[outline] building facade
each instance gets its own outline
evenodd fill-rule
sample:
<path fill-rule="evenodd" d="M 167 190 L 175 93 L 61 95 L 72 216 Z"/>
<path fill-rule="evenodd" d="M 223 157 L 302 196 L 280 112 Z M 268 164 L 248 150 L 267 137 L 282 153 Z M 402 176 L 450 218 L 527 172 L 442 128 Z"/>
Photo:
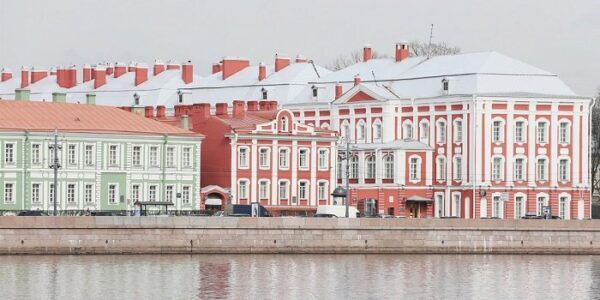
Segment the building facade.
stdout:
<path fill-rule="evenodd" d="M 171 202 L 175 205 L 169 209 L 186 210 L 198 209 L 200 189 L 200 167 L 201 135 L 121 111 L 115 108 L 86 105 L 24 101 L 4 101 L 0 102 L 0 182 L 1 210 L 52 210 L 54 205 L 54 171 L 49 166 L 53 164 L 54 150 L 54 129 L 58 132 L 58 153 L 60 168 L 58 172 L 57 203 L 59 210 L 133 210 L 135 202 Z"/>
<path fill-rule="evenodd" d="M 291 111 L 278 109 L 276 101 L 234 101 L 231 108 L 225 103 L 217 104 L 212 114 L 210 104 L 179 105 L 175 107 L 175 116 L 162 118 L 163 122 L 173 122 L 173 119 L 189 118 L 190 130 L 204 134 L 202 169 L 203 199 L 200 207 L 204 209 L 223 209 L 228 200 L 233 204 L 248 204 L 257 202 L 263 205 L 276 215 L 305 214 L 315 212 L 317 205 L 332 204 L 331 193 L 335 187 L 335 165 L 337 157 L 336 143 L 338 139 L 335 132 L 298 123 Z"/>

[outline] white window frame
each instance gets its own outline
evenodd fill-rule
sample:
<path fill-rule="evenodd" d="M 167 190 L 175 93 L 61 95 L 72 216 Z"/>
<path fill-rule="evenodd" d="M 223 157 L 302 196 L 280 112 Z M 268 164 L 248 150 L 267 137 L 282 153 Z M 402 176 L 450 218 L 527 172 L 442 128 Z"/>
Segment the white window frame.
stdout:
<path fill-rule="evenodd" d="M 84 162 L 86 166 L 92 166 L 96 163 L 93 162 L 95 161 L 94 156 L 94 145 L 92 144 L 85 144 L 84 147 Z"/>
<path fill-rule="evenodd" d="M 365 143 L 366 141 L 366 126 L 364 120 L 363 121 L 362 119 L 358 121 L 356 125 L 356 142 L 361 143 Z"/>
<path fill-rule="evenodd" d="M 446 121 L 442 119 L 438 119 L 436 122 L 436 143 L 439 144 L 444 144 L 447 142 L 447 138 L 446 133 L 447 127 Z"/>
<path fill-rule="evenodd" d="M 119 184 L 117 183 L 108 183 L 107 186 L 107 199 L 108 205 L 118 205 L 119 203 Z M 111 201 L 111 187 L 114 186 L 114 192 L 113 197 L 114 195 L 114 201 Z"/>
<path fill-rule="evenodd" d="M 278 198 L 281 200 L 289 200 L 289 181 L 287 180 L 280 180 L 278 183 Z M 284 188 L 282 191 L 282 187 Z"/>
<path fill-rule="evenodd" d="M 421 181 L 421 157 L 417 155 L 413 155 L 409 157 L 409 181 L 412 183 L 417 183 Z"/>
<path fill-rule="evenodd" d="M 412 121 L 408 120 L 405 120 L 402 125 L 402 135 L 403 139 L 413 139 L 413 128 Z"/>
<path fill-rule="evenodd" d="M 167 147 L 166 148 L 166 167 L 169 168 L 176 168 L 177 166 L 176 158 L 177 156 L 176 152 L 176 147 L 174 146 L 169 146 Z"/>
<path fill-rule="evenodd" d="M 77 189 L 77 185 L 78 184 L 70 182 L 72 183 L 67 183 L 66 188 L 66 198 L 67 204 L 76 204 L 76 197 Z M 72 190 L 71 188 L 72 186 Z"/>
<path fill-rule="evenodd" d="M 374 179 L 376 178 L 377 168 L 376 155 L 374 154 L 370 154 L 365 157 L 366 172 L 365 173 L 365 179 Z"/>
<path fill-rule="evenodd" d="M 425 144 L 429 144 L 429 136 L 430 132 L 429 128 L 429 124 L 428 120 L 424 119 L 420 121 L 419 126 L 419 141 Z"/>
<path fill-rule="evenodd" d="M 84 188 L 83 192 L 84 198 L 84 204 L 87 204 L 94 203 L 94 184 L 86 183 L 83 184 Z M 88 187 L 90 187 L 89 192 L 89 196 L 88 193 Z"/>
<path fill-rule="evenodd" d="M 262 200 L 267 200 L 270 198 L 269 195 L 270 194 L 269 181 L 267 180 L 260 180 L 259 183 L 259 199 Z"/>
<path fill-rule="evenodd" d="M 298 168 L 301 170 L 307 170 L 309 169 L 310 161 L 310 149 L 308 148 L 299 148 L 298 151 Z M 305 152 L 304 153 L 304 154 L 301 153 Z"/>
<path fill-rule="evenodd" d="M 548 132 L 549 122 L 545 119 L 540 119 L 537 121 L 536 132 L 536 143 L 539 144 L 547 144 L 548 142 Z M 543 124 L 543 126 L 540 125 Z"/>
<path fill-rule="evenodd" d="M 159 146 L 150 146 L 149 149 L 149 156 L 148 154 L 149 166 L 152 167 L 158 167 L 160 166 L 160 162 L 159 158 L 160 154 L 160 150 Z"/>
<path fill-rule="evenodd" d="M 549 199 L 549 195 L 546 193 L 537 193 L 536 196 L 535 200 L 536 202 L 536 214 L 539 216 L 543 215 L 542 214 L 542 206 L 548 206 Z M 544 200 L 542 201 L 540 203 L 540 200 Z"/>
<path fill-rule="evenodd" d="M 67 144 L 67 163 L 72 166 L 77 164 L 77 144 Z"/>
<path fill-rule="evenodd" d="M 141 185 L 139 184 L 132 184 L 131 193 L 131 199 L 133 204 L 134 204 L 138 201 L 141 201 L 140 197 L 141 193 Z"/>
<path fill-rule="evenodd" d="M 281 119 L 281 131 L 284 132 L 288 132 L 290 123 L 289 125 L 288 117 L 284 116 L 282 116 Z"/>
<path fill-rule="evenodd" d="M 436 180 L 439 182 L 444 182 L 446 179 L 447 166 L 446 161 L 446 157 L 442 155 L 438 155 L 436 159 Z"/>
<path fill-rule="evenodd" d="M 453 121 L 454 129 L 454 143 L 457 144 L 461 144 L 463 141 L 464 136 L 463 134 L 463 130 L 464 126 L 462 118 L 458 118 Z"/>
<path fill-rule="evenodd" d="M 492 181 L 496 181 L 496 182 L 505 180 L 504 179 L 504 157 L 497 155 L 496 156 L 492 156 Z"/>
<path fill-rule="evenodd" d="M 318 189 L 317 192 L 317 196 L 318 200 L 327 200 L 328 192 L 328 182 L 326 181 L 319 181 L 317 185 Z"/>
<path fill-rule="evenodd" d="M 270 165 L 270 148 L 266 147 L 260 147 L 258 150 L 259 169 L 269 169 Z M 264 152 L 264 156 L 263 158 L 263 154 Z"/>
<path fill-rule="evenodd" d="M 379 143 L 382 141 L 382 137 L 383 133 L 382 124 L 380 119 L 376 119 L 373 123 L 372 128 L 373 126 L 373 139 L 372 137 L 373 142 Z"/>
<path fill-rule="evenodd" d="M 320 148 L 316 151 L 318 151 L 318 170 L 323 171 L 329 170 L 329 149 L 326 149 Z"/>
<path fill-rule="evenodd" d="M 281 170 L 285 170 L 289 169 L 290 164 L 289 161 L 290 156 L 289 158 L 290 149 L 286 147 L 287 148 L 279 148 L 278 151 L 278 161 L 279 169 Z M 282 157 L 282 153 L 284 153 L 283 155 Z M 283 157 L 284 159 L 281 158 Z"/>
<path fill-rule="evenodd" d="M 41 202 L 42 188 L 42 184 L 39 182 L 34 182 L 32 183 L 31 184 L 31 203 L 34 204 L 40 204 Z M 35 186 L 36 188 L 37 186 L 37 192 L 36 190 Z"/>
<path fill-rule="evenodd" d="M 112 167 L 116 167 L 119 166 L 119 145 L 117 144 L 109 144 L 108 147 L 108 166 Z M 114 150 L 113 152 L 113 148 L 114 146 Z M 113 155 L 114 152 L 114 157 Z"/>
<path fill-rule="evenodd" d="M 15 204 L 16 195 L 17 191 L 16 187 L 16 183 L 11 181 L 6 181 L 8 182 L 4 182 L 3 196 L 4 204 Z M 10 193 L 7 192 L 9 191 L 8 187 L 10 184 Z"/>
<path fill-rule="evenodd" d="M 349 170 L 349 179 L 358 179 L 359 177 L 359 168 L 360 160 L 357 154 L 354 154 L 350 156 L 349 163 L 350 163 Z"/>
<path fill-rule="evenodd" d="M 527 130 L 527 120 L 523 118 L 516 118 L 514 122 L 515 129 L 514 130 L 514 137 L 515 143 L 522 144 L 527 142 L 527 135 L 528 137 Z M 520 137 L 519 139 L 519 134 L 517 134 L 519 127 L 520 126 L 516 126 L 521 122 L 522 126 L 520 130 Z"/>
<path fill-rule="evenodd" d="M 4 145 L 4 161 L 5 165 L 14 165 L 16 164 L 15 153 L 17 150 L 16 143 L 12 142 L 5 142 Z"/>
<path fill-rule="evenodd" d="M 386 179 L 394 179 L 395 167 L 395 162 L 393 153 L 389 153 L 385 155 L 384 154 L 383 161 L 383 178 Z"/>
<path fill-rule="evenodd" d="M 536 159 L 536 181 L 540 181 L 543 182 L 548 181 L 548 158 L 544 156 L 538 156 Z M 543 160 L 543 164 L 540 164 L 540 160 Z M 540 172 L 540 165 L 542 169 L 541 171 L 543 172 Z"/>
<path fill-rule="evenodd" d="M 300 180 L 298 183 L 298 199 L 303 200 L 307 200 L 309 197 L 310 191 L 309 186 L 309 182 L 305 180 Z"/>
<path fill-rule="evenodd" d="M 242 179 L 238 180 L 238 189 L 237 187 L 238 195 L 238 200 L 242 200 L 242 199 L 246 200 L 249 199 L 249 180 L 244 178 L 245 179 Z"/>
<path fill-rule="evenodd" d="M 560 193 L 558 197 L 558 216 L 562 219 L 566 220 L 570 220 L 571 218 L 571 195 L 567 193 Z M 562 206 L 563 198 L 565 201 L 565 207 Z"/>
<path fill-rule="evenodd" d="M 463 181 L 463 177 L 462 166 L 463 161 L 462 160 L 462 155 L 455 155 L 453 158 L 453 181 Z"/>
<path fill-rule="evenodd" d="M 570 160 L 568 156 L 560 156 L 558 159 L 558 180 L 563 183 L 569 182 L 570 178 Z M 562 163 L 564 162 L 566 163 L 563 167 Z"/>
<path fill-rule="evenodd" d="M 238 147 L 238 168 L 241 169 L 248 169 L 250 164 L 249 162 L 250 158 L 250 148 L 246 146 L 242 146 Z"/>
<path fill-rule="evenodd" d="M 514 196 L 514 206 L 513 204 L 514 210 L 514 218 L 516 219 L 520 219 L 525 215 L 527 211 L 526 210 L 527 205 L 526 203 L 527 201 L 526 194 L 522 193 L 516 193 Z M 520 198 L 521 200 L 519 205 L 518 201 L 516 201 Z M 520 210 L 520 215 L 519 213 Z"/>
<path fill-rule="evenodd" d="M 132 148 L 132 165 L 135 167 L 140 167 L 142 164 L 142 155 L 143 147 L 140 145 L 134 145 Z M 136 151 L 136 147 L 138 150 L 140 151 Z"/>
<path fill-rule="evenodd" d="M 174 203 L 174 199 L 175 187 L 174 185 L 166 185 L 165 188 L 165 201 L 168 202 Z"/>
<path fill-rule="evenodd" d="M 182 167 L 187 168 L 191 168 L 193 164 L 192 161 L 193 161 L 192 157 L 193 157 L 192 151 L 192 147 L 183 147 L 182 150 Z"/>
<path fill-rule="evenodd" d="M 527 172 L 527 160 L 525 156 L 515 156 L 513 169 L 514 173 L 513 175 L 514 177 L 514 181 L 518 181 L 519 182 L 524 181 L 526 180 Z M 523 162 L 520 166 L 520 177 L 519 174 L 519 168 L 517 163 L 519 160 Z"/>
<path fill-rule="evenodd" d="M 494 193 L 491 198 L 492 202 L 492 217 L 503 219 L 505 218 L 504 211 L 505 202 L 501 200 L 501 194 L 499 193 Z"/>
<path fill-rule="evenodd" d="M 31 146 L 31 164 L 33 165 L 37 165 L 41 164 L 41 156 L 42 150 L 41 152 L 42 146 L 40 143 L 32 143 Z"/>
<path fill-rule="evenodd" d="M 183 185 L 182 188 L 182 200 L 181 200 L 183 205 L 187 205 L 191 204 L 191 193 L 192 187 L 189 185 Z"/>
<path fill-rule="evenodd" d="M 158 185 L 153 184 L 148 186 L 148 201 L 158 201 L 159 190 Z"/>
<path fill-rule="evenodd" d="M 569 120 L 567 119 L 562 119 L 559 121 L 558 128 L 559 135 L 558 138 L 558 143 L 562 145 L 567 145 L 570 143 L 571 137 L 570 130 L 571 132 L 571 124 Z M 562 126 L 565 125 L 564 132 Z"/>
<path fill-rule="evenodd" d="M 505 136 L 504 131 L 505 127 L 505 123 L 504 119 L 500 118 L 493 118 L 491 124 L 492 125 L 491 132 L 492 142 L 498 144 L 500 144 L 504 142 Z"/>

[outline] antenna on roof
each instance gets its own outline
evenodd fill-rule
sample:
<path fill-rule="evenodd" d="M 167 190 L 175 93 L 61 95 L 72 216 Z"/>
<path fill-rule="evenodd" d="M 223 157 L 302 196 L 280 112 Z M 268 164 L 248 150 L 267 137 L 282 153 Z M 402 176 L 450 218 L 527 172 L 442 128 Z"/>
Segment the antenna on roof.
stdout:
<path fill-rule="evenodd" d="M 371 70 L 371 72 L 375 83 L 378 87 L 378 84 L 375 74 L 373 70 Z"/>
<path fill-rule="evenodd" d="M 434 24 L 431 24 L 430 29 L 430 33 L 428 46 L 427 53 L 427 58 L 428 60 L 431 56 L 431 49 L 433 34 L 433 30 Z"/>
<path fill-rule="evenodd" d="M 309 60 L 309 62 L 312 66 L 315 72 L 319 79 L 320 77 L 320 75 L 315 65 L 313 60 L 311 60 L 313 59 Z"/>

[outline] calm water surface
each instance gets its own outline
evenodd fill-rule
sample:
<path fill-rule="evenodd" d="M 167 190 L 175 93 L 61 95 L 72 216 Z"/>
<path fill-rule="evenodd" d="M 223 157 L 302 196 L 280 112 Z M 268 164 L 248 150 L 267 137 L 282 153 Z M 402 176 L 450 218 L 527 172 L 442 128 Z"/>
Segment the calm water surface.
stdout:
<path fill-rule="evenodd" d="M 600 297 L 600 256 L 426 255 L 205 255 L 183 256 L 176 255 L 158 256 L 150 255 L 132 256 L 0 256 L 0 299 L 401 299 L 592 299 Z"/>

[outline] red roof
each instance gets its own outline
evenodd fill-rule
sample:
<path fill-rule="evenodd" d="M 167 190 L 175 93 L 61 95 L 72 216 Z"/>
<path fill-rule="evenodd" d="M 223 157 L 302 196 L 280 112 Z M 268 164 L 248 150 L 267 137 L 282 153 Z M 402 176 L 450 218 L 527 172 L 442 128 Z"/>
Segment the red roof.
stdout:
<path fill-rule="evenodd" d="M 17 130 L 38 131 L 51 131 L 58 130 L 64 132 L 109 133 L 134 134 L 150 134 L 161 135 L 165 134 L 179 136 L 203 136 L 197 133 L 166 124 L 113 107 L 82 104 L 76 104 L 30 101 L 0 100 L 0 131 L 13 131 Z"/>

